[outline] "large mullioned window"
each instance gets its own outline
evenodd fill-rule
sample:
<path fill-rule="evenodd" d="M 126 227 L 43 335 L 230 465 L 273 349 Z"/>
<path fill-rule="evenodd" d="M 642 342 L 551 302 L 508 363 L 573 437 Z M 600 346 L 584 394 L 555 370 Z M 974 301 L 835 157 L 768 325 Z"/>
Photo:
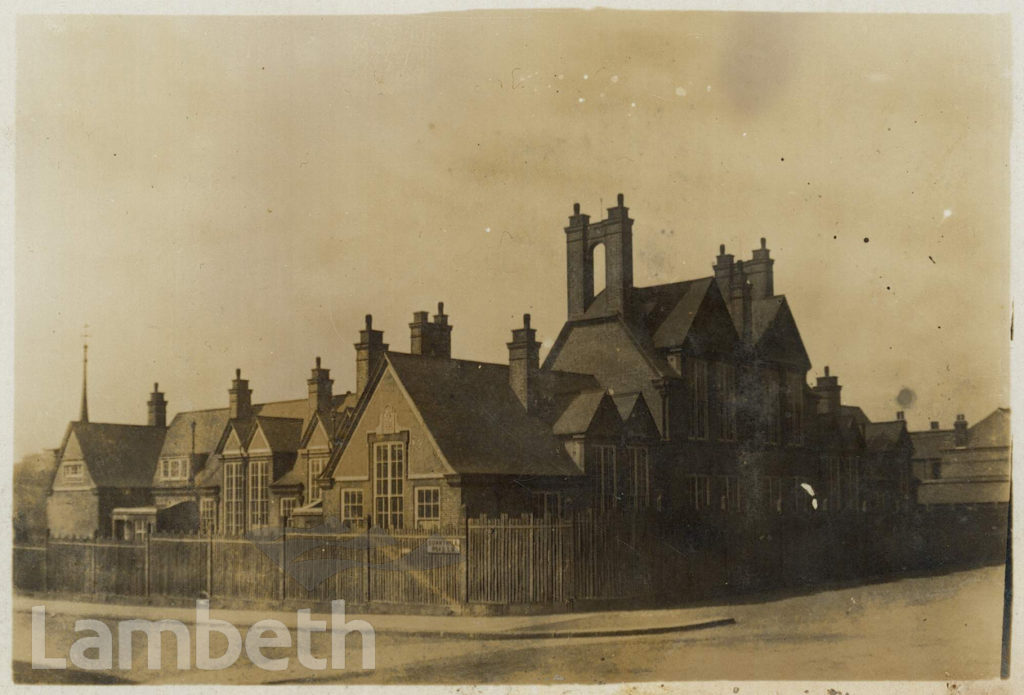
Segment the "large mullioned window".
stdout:
<path fill-rule="evenodd" d="M 374 444 L 374 464 L 375 522 L 379 527 L 399 529 L 403 528 L 404 506 L 405 446 L 401 442 L 383 442 Z"/>
<path fill-rule="evenodd" d="M 243 465 L 241 461 L 232 461 L 225 463 L 224 524 L 224 529 L 227 534 L 235 535 L 243 533 L 245 526 L 244 486 Z"/>
<path fill-rule="evenodd" d="M 270 462 L 265 460 L 254 460 L 250 462 L 249 477 L 249 515 L 250 527 L 255 528 L 269 525 L 269 474 Z"/>

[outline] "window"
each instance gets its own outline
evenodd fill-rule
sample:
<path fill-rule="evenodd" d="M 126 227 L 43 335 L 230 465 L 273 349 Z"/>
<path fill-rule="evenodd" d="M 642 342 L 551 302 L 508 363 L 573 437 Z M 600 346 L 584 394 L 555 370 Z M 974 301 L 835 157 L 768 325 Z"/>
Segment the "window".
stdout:
<path fill-rule="evenodd" d="M 72 481 L 78 481 L 84 479 L 84 464 L 80 463 L 65 463 L 63 469 L 63 476 L 65 480 Z"/>
<path fill-rule="evenodd" d="M 705 475 L 695 475 L 689 477 L 687 481 L 687 493 L 692 509 L 697 510 L 705 509 L 711 507 L 710 477 Z"/>
<path fill-rule="evenodd" d="M 322 499 L 322 491 L 320 483 L 318 479 L 325 467 L 327 459 L 325 456 L 310 456 L 308 462 L 308 473 L 307 490 L 310 491 L 306 502 L 313 502 Z"/>
<path fill-rule="evenodd" d="M 596 495 L 597 508 L 602 512 L 617 506 L 617 486 L 615 454 L 615 447 L 602 445 L 592 447 L 593 461 L 587 461 L 588 474 L 593 482 Z"/>
<path fill-rule="evenodd" d="M 790 445 L 799 446 L 803 444 L 803 392 L 805 384 L 804 378 L 800 373 L 788 372 L 786 376 L 787 380 L 786 387 L 786 410 L 785 415 L 787 427 L 786 438 Z"/>
<path fill-rule="evenodd" d="M 728 512 L 737 512 L 741 511 L 741 507 L 740 494 L 738 480 L 737 476 L 720 476 L 720 510 Z"/>
<path fill-rule="evenodd" d="M 200 500 L 200 531 L 203 535 L 216 533 L 217 528 L 217 504 L 214 498 L 207 497 Z"/>
<path fill-rule="evenodd" d="M 288 497 L 280 499 L 280 514 L 283 525 L 287 525 L 288 522 L 294 510 L 298 505 L 298 499 L 295 497 Z"/>
<path fill-rule="evenodd" d="M 638 447 L 628 447 L 627 452 L 628 476 L 625 493 L 626 503 L 630 509 L 646 509 L 649 505 L 649 499 L 650 493 L 648 452 L 646 448 Z"/>
<path fill-rule="evenodd" d="M 269 460 L 254 460 L 250 462 L 249 479 L 249 522 L 251 528 L 267 526 L 269 522 Z"/>
<path fill-rule="evenodd" d="M 540 516 L 550 516 L 557 517 L 561 515 L 561 497 L 559 493 L 553 492 L 536 492 L 532 494 L 533 499 L 535 515 Z"/>
<path fill-rule="evenodd" d="M 404 444 L 397 442 L 383 442 L 374 444 L 375 480 L 375 523 L 381 528 L 403 528 L 403 504 L 405 457 Z"/>
<path fill-rule="evenodd" d="M 344 489 L 341 494 L 342 498 L 342 521 L 351 526 L 359 525 L 364 520 L 363 499 L 363 491 L 359 489 Z"/>
<path fill-rule="evenodd" d="M 735 410 L 736 386 L 736 366 L 730 363 L 720 362 L 717 366 L 717 393 L 718 439 L 726 441 L 732 441 L 736 439 L 736 414 Z"/>
<path fill-rule="evenodd" d="M 761 371 L 764 384 L 766 428 L 766 437 L 769 444 L 778 444 L 781 436 L 779 378 L 778 371 L 765 369 Z"/>
<path fill-rule="evenodd" d="M 690 397 L 689 430 L 689 436 L 693 439 L 703 440 L 708 438 L 708 366 L 706 360 L 688 359 L 686 364 L 689 379 Z"/>
<path fill-rule="evenodd" d="M 440 488 L 433 487 L 429 488 L 416 488 L 416 517 L 418 525 L 422 528 L 438 527 L 440 520 Z"/>
<path fill-rule="evenodd" d="M 224 499 L 225 515 L 224 524 L 225 532 L 232 535 L 241 533 L 244 529 L 245 515 L 243 478 L 241 461 L 233 461 L 225 463 L 225 492 Z"/>
<path fill-rule="evenodd" d="M 187 480 L 189 473 L 188 459 L 165 459 L 161 461 L 161 478 L 165 480 Z"/>

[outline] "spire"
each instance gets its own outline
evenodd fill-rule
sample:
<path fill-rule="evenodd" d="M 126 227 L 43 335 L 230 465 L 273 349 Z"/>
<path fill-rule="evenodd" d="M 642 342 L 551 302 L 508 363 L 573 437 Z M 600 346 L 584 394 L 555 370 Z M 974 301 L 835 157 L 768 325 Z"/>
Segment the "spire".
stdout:
<path fill-rule="evenodd" d="M 87 343 L 88 337 L 88 323 L 83 327 L 83 372 L 82 393 L 80 413 L 79 421 L 83 423 L 88 423 L 87 382 L 87 353 L 88 347 Z"/>

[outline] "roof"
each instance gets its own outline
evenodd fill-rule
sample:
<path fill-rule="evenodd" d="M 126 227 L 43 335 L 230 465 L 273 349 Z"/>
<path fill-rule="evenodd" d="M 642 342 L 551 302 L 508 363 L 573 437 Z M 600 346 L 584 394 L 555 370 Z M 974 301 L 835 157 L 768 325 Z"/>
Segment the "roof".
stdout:
<path fill-rule="evenodd" d="M 605 394 L 603 390 L 593 390 L 577 394 L 555 423 L 552 430 L 555 435 L 564 435 L 585 433 L 589 428 Z"/>
<path fill-rule="evenodd" d="M 953 430 L 924 430 L 926 431 L 911 432 L 910 436 L 914 447 L 914 459 L 934 459 L 941 458 L 941 451 L 954 447 L 955 434 Z"/>
<path fill-rule="evenodd" d="M 647 331 L 653 338 L 655 344 L 659 345 L 670 336 L 681 336 L 687 333 L 706 293 L 713 281 L 713 276 L 692 280 L 634 289 L 631 293 L 631 314 Z"/>
<path fill-rule="evenodd" d="M 869 419 L 860 407 L 856 406 L 843 405 L 839 407 L 842 415 L 852 417 L 855 422 L 859 425 L 865 425 L 869 423 Z"/>
<path fill-rule="evenodd" d="M 898 420 L 889 422 L 873 423 L 868 422 L 865 426 L 865 444 L 868 451 L 873 452 L 884 452 L 895 448 L 899 445 L 902 434 L 907 430 L 905 421 Z"/>
<path fill-rule="evenodd" d="M 181 412 L 176 415 L 168 428 L 160 454 L 162 457 L 191 454 L 194 450 L 197 454 L 207 453 L 215 449 L 228 419 L 228 408 Z M 191 425 L 195 422 L 195 446 L 193 450 L 192 432 Z"/>
<path fill-rule="evenodd" d="M 1010 445 L 1010 408 L 997 408 L 997 409 L 968 429 L 968 447 L 1005 447 Z"/>
<path fill-rule="evenodd" d="M 386 357 L 448 463 L 457 473 L 472 474 L 579 476 L 579 470 L 551 429 L 542 419 L 528 414 L 509 385 L 509 366 L 453 359 L 418 356 L 388 352 Z M 542 399 L 552 391 L 585 381 L 580 375 L 549 371 L 537 384 Z"/>
<path fill-rule="evenodd" d="M 297 468 L 293 466 L 284 474 L 276 480 L 272 482 L 271 486 L 275 487 L 296 486 L 304 484 L 303 477 Z"/>
<path fill-rule="evenodd" d="M 150 487 L 152 479 L 166 432 L 165 428 L 135 425 L 72 422 L 69 427 L 69 431 L 61 450 L 61 457 L 72 432 L 77 439 L 90 476 L 97 487 Z"/>
<path fill-rule="evenodd" d="M 638 399 L 642 398 L 641 392 L 632 392 L 623 394 L 613 394 L 612 398 L 621 418 L 625 421 L 631 416 Z"/>
<path fill-rule="evenodd" d="M 272 451 L 276 453 L 294 452 L 298 450 L 299 441 L 302 434 L 302 419 L 292 418 L 270 417 L 260 416 L 255 419 L 259 429 L 263 432 Z"/>

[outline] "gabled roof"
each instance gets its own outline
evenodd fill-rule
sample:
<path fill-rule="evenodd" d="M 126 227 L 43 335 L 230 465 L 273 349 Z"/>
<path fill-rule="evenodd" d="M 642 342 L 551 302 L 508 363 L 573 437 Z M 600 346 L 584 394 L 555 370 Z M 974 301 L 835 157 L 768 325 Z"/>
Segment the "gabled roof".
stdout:
<path fill-rule="evenodd" d="M 383 368 L 378 370 L 361 397 L 354 425 L 360 417 L 384 373 L 390 368 L 407 395 L 449 466 L 457 473 L 527 476 L 549 475 L 564 476 L 581 475 L 548 423 L 527 413 L 510 387 L 508 366 L 452 359 L 388 352 Z M 566 394 L 566 387 L 586 380 L 582 375 L 549 371 L 536 385 L 542 400 L 560 392 Z M 332 470 L 344 449 L 344 444 L 332 458 Z"/>
<path fill-rule="evenodd" d="M 135 425 L 71 422 L 61 446 L 60 458 L 62 459 L 69 439 L 73 434 L 77 440 L 90 476 L 96 487 L 150 487 L 160 451 L 166 432 L 165 428 Z"/>
<path fill-rule="evenodd" d="M 898 420 L 889 422 L 873 423 L 867 423 L 865 427 L 865 445 L 869 452 L 879 453 L 893 450 L 898 447 L 906 430 L 906 422 Z"/>
<path fill-rule="evenodd" d="M 859 406 L 841 405 L 840 410 L 841 414 L 852 418 L 857 425 L 863 426 L 869 423 L 869 419 Z"/>
<path fill-rule="evenodd" d="M 606 394 L 603 390 L 594 390 L 577 394 L 555 423 L 552 429 L 554 434 L 559 435 L 581 434 L 586 432 L 593 421 L 599 407 Z"/>
<path fill-rule="evenodd" d="M 262 431 L 271 450 L 275 453 L 293 453 L 297 451 L 300 438 L 302 434 L 302 420 L 294 418 L 268 417 L 259 416 L 255 418 L 255 426 L 250 437 L 250 442 L 257 429 Z"/>
<path fill-rule="evenodd" d="M 1005 447 L 1010 445 L 1011 438 L 1010 433 L 1010 408 L 997 408 L 996 410 L 968 429 L 968 447 Z"/>
<path fill-rule="evenodd" d="M 693 280 L 641 288 L 634 288 L 631 293 L 632 315 L 647 331 L 658 346 L 669 335 L 682 336 L 687 333 L 700 306 L 714 278 L 708 277 Z"/>
<path fill-rule="evenodd" d="M 275 487 L 298 486 L 304 483 L 303 477 L 298 469 L 294 466 L 287 471 L 287 472 L 271 483 L 271 487 Z"/>
<path fill-rule="evenodd" d="M 195 453 L 200 454 L 207 453 L 215 449 L 223 432 L 228 419 L 228 408 L 180 412 L 172 419 L 160 453 L 161 457 L 189 455 L 193 452 L 192 423 L 195 422 Z"/>
<path fill-rule="evenodd" d="M 333 440 L 339 437 L 346 427 L 354 411 L 358 398 L 357 394 L 350 392 L 344 394 L 334 395 L 332 402 L 332 408 L 328 411 L 317 411 L 309 419 L 302 433 L 299 444 L 299 448 L 305 448 L 316 429 L 321 422 L 329 440 Z"/>
<path fill-rule="evenodd" d="M 784 294 L 751 301 L 751 338 L 758 352 L 770 359 L 791 362 L 809 369 L 810 361 L 794 318 Z M 742 332 L 742 316 L 734 316 L 733 321 L 740 324 L 739 332 Z"/>

